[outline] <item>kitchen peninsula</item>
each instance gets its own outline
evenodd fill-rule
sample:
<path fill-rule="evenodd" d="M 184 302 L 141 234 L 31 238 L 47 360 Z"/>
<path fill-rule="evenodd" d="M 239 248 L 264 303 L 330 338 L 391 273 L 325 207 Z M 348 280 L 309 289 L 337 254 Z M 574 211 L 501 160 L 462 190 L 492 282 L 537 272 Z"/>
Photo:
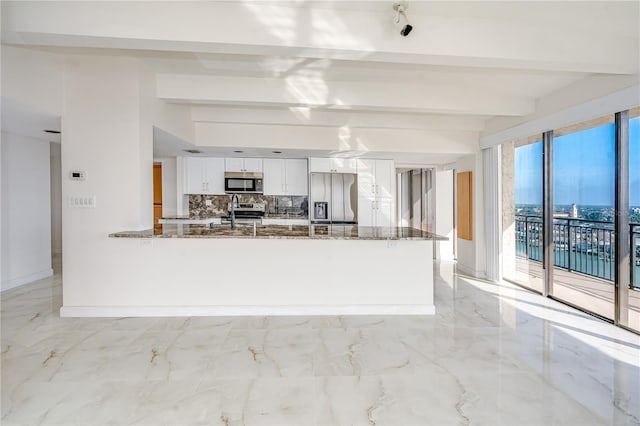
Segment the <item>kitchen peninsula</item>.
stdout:
<path fill-rule="evenodd" d="M 434 314 L 433 242 L 445 238 L 426 232 L 409 228 L 383 227 L 360 227 L 353 225 L 269 226 L 242 226 L 235 230 L 222 226 L 185 225 L 180 233 L 176 225 L 163 225 L 152 230 L 111 233 L 109 240 L 113 255 L 119 257 L 122 268 L 144 272 L 133 278 L 123 273 L 122 292 L 111 292 L 114 296 L 109 301 L 97 300 L 91 305 L 76 306 L 66 300 L 61 312 L 62 316 L 185 316 L 210 315 L 332 315 L 365 314 Z M 126 268 L 134 262 L 136 268 Z"/>

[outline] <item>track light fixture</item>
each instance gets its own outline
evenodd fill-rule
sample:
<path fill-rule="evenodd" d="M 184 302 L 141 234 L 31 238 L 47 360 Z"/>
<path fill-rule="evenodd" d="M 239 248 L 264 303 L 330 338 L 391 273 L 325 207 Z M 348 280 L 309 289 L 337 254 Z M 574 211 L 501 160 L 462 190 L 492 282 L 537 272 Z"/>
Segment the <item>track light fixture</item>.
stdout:
<path fill-rule="evenodd" d="M 406 10 L 408 6 L 406 2 L 398 2 L 393 4 L 393 9 L 396 13 L 395 15 L 394 22 L 400 29 L 400 33 L 403 37 L 407 37 L 414 27 L 410 24 L 406 15 Z"/>

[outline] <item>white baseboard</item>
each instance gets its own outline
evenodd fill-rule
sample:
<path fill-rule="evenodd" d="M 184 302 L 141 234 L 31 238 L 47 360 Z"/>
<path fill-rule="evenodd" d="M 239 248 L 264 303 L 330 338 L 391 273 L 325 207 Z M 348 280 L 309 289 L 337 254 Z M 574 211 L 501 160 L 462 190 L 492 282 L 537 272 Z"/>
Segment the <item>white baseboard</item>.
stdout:
<path fill-rule="evenodd" d="M 458 262 L 456 265 L 456 269 L 463 274 L 471 276 L 471 277 L 484 279 L 486 276 L 484 272 L 485 271 L 479 271 L 461 264 Z"/>
<path fill-rule="evenodd" d="M 49 277 L 53 275 L 53 269 L 49 268 L 26 276 L 20 277 L 5 281 L 1 283 L 1 291 L 5 291 L 26 284 L 45 278 Z"/>
<path fill-rule="evenodd" d="M 60 317 L 166 317 L 199 316 L 304 316 L 327 315 L 435 315 L 435 305 L 301 305 L 291 306 L 63 306 L 60 310 Z"/>

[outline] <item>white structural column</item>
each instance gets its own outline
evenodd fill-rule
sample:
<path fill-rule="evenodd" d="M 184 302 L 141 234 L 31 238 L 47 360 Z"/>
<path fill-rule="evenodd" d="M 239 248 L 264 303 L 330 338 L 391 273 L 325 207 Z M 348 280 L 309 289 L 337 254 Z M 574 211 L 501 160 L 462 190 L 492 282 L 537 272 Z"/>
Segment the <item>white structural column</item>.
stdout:
<path fill-rule="evenodd" d="M 498 282 L 501 278 L 500 258 L 501 252 L 501 168 L 500 154 L 501 147 L 497 146 L 482 150 L 484 174 L 483 177 L 484 203 L 485 209 L 484 213 L 485 231 L 486 267 L 486 273 L 487 279 Z"/>

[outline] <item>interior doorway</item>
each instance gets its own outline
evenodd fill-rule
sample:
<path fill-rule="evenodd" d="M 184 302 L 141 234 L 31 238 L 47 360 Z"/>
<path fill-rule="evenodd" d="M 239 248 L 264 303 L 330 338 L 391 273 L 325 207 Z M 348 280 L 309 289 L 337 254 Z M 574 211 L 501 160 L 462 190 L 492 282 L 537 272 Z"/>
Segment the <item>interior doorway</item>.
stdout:
<path fill-rule="evenodd" d="M 434 232 L 435 212 L 435 207 L 433 173 L 433 169 L 412 169 L 400 173 L 399 182 L 398 204 L 400 207 L 400 226 L 418 229 L 430 232 Z"/>
<path fill-rule="evenodd" d="M 57 274 L 61 272 L 62 264 L 62 187 L 61 152 L 61 143 L 55 142 L 49 142 L 50 158 L 50 213 L 51 221 L 51 260 L 53 271 Z"/>
<path fill-rule="evenodd" d="M 162 205 L 163 201 L 162 192 L 162 163 L 153 163 L 153 204 L 154 226 L 160 225 L 158 221 L 161 216 L 162 218 Z"/>

